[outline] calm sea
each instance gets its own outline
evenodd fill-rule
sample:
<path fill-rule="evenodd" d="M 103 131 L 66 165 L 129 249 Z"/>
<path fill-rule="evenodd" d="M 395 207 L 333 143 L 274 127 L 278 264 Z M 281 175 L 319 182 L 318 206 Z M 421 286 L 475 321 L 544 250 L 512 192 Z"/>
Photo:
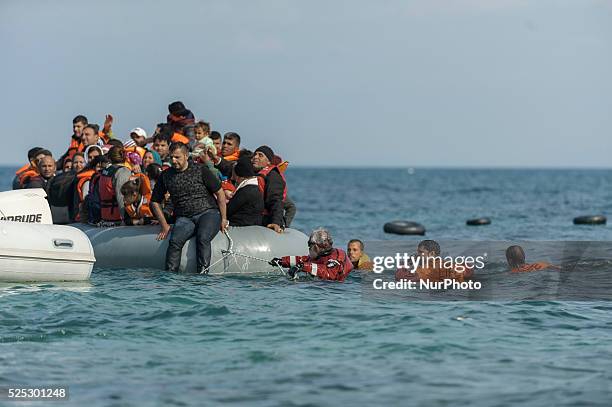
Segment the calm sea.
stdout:
<path fill-rule="evenodd" d="M 103 406 L 242 405 L 279 406 L 352 405 L 493 406 L 610 405 L 612 398 L 612 303 L 608 301 L 569 301 L 562 299 L 530 301 L 421 301 L 394 295 L 372 296 L 363 291 L 371 276 L 353 275 L 343 284 L 306 281 L 291 282 L 280 276 L 242 277 L 208 277 L 170 274 L 156 270 L 132 269 L 95 269 L 90 282 L 81 284 L 4 284 L 0 286 L 0 385 L 69 385 L 71 405 Z M 427 228 L 427 237 L 444 241 L 526 241 L 612 241 L 612 226 L 573 226 L 573 216 L 612 212 L 612 171 L 337 169 L 288 169 L 289 194 L 299 207 L 293 227 L 306 232 L 317 226 L 328 227 L 341 247 L 352 237 L 366 240 L 370 256 L 401 249 L 412 253 L 419 238 L 383 234 L 383 223 L 397 219 L 418 221 Z M 611 281 L 612 261 L 600 257 L 585 268 L 603 284 Z M 465 219 L 488 215 L 494 222 L 486 227 L 465 227 Z M 0 169 L 0 190 L 9 190 L 13 168 Z M 510 279 L 501 262 L 489 278 Z M 533 283 L 535 275 L 521 276 L 520 287 Z M 544 242 L 535 252 L 540 256 L 547 256 Z M 599 242 L 605 257 L 607 245 Z"/>

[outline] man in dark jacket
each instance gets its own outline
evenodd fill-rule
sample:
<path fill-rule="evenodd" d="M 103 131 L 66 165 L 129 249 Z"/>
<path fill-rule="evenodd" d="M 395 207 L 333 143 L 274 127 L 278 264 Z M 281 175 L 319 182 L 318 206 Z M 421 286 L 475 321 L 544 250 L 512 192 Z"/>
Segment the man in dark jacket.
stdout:
<path fill-rule="evenodd" d="M 272 164 L 274 157 L 274 152 L 269 146 L 262 146 L 256 149 L 251 161 L 255 170 L 265 183 L 264 190 L 264 213 L 262 225 L 274 230 L 278 233 L 282 233 L 284 222 L 283 218 L 284 214 L 284 209 L 283 205 L 286 194 L 286 184 L 284 179 L 277 167 Z"/>
<path fill-rule="evenodd" d="M 264 208 L 264 200 L 258 184 L 258 178 L 255 173 L 249 157 L 239 158 L 234 168 L 234 178 L 237 183 L 237 188 L 227 206 L 227 217 L 231 226 L 242 226 L 261 225 L 262 221 L 262 215 Z"/>

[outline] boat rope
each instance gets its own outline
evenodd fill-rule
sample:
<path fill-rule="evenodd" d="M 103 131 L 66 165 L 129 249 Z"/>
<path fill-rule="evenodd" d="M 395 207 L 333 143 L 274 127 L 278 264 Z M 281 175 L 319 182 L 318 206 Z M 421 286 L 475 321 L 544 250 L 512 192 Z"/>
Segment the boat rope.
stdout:
<path fill-rule="evenodd" d="M 217 264 L 224 260 L 230 256 L 237 256 L 249 259 L 263 262 L 269 264 L 270 260 L 265 259 L 250 255 L 234 251 L 233 249 L 234 245 L 233 239 L 232 239 L 227 230 L 224 233 L 228 239 L 229 245 L 228 250 L 221 250 L 222 257 L 201 271 L 200 274 L 208 274 L 209 270 Z M 276 267 L 280 270 L 283 275 L 287 274 L 280 264 L 276 263 Z"/>

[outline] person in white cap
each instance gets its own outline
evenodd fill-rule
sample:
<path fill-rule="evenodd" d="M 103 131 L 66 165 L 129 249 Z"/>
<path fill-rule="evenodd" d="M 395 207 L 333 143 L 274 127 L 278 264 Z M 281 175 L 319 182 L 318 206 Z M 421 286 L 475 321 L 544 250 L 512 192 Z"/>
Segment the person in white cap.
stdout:
<path fill-rule="evenodd" d="M 145 130 L 141 128 L 137 127 L 131 130 L 130 135 L 131 139 L 135 142 L 138 147 L 145 147 L 147 143 L 147 135 Z"/>

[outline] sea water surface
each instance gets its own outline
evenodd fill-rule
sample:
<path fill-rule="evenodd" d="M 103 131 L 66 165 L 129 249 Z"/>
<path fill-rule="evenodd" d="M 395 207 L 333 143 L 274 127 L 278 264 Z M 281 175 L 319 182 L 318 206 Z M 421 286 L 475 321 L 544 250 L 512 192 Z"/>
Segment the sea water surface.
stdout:
<path fill-rule="evenodd" d="M 0 284 L 0 388 L 12 385 L 69 385 L 70 401 L 52 405 L 124 406 L 245 405 L 270 406 L 358 405 L 487 406 L 610 405 L 612 398 L 612 303 L 608 301 L 541 300 L 537 301 L 420 301 L 395 295 L 370 296 L 364 289 L 371 277 L 356 272 L 344 283 L 287 280 L 284 276 L 232 277 L 207 277 L 133 268 L 120 270 L 94 269 L 90 282 L 53 284 Z M 426 226 L 428 238 L 443 240 L 511 241 L 526 240 L 567 241 L 612 241 L 611 226 L 573 226 L 573 216 L 612 212 L 612 171 L 541 170 L 322 169 L 288 169 L 289 194 L 299 207 L 293 227 L 306 232 L 317 226 L 329 227 L 340 247 L 353 237 L 364 239 L 370 248 L 402 248 L 411 253 L 419 237 L 384 235 L 382 225 L 391 219 L 417 220 Z M 611 262 L 604 259 L 587 265 L 601 281 L 610 282 Z M 494 222 L 486 227 L 465 227 L 465 219 L 488 215 Z M 10 189 L 13 168 L 0 169 L 0 190 Z M 536 282 L 537 274 L 522 276 L 517 289 Z M 501 264 L 489 278 L 509 279 Z M 40 405 L 22 402 L 14 405 Z"/>

